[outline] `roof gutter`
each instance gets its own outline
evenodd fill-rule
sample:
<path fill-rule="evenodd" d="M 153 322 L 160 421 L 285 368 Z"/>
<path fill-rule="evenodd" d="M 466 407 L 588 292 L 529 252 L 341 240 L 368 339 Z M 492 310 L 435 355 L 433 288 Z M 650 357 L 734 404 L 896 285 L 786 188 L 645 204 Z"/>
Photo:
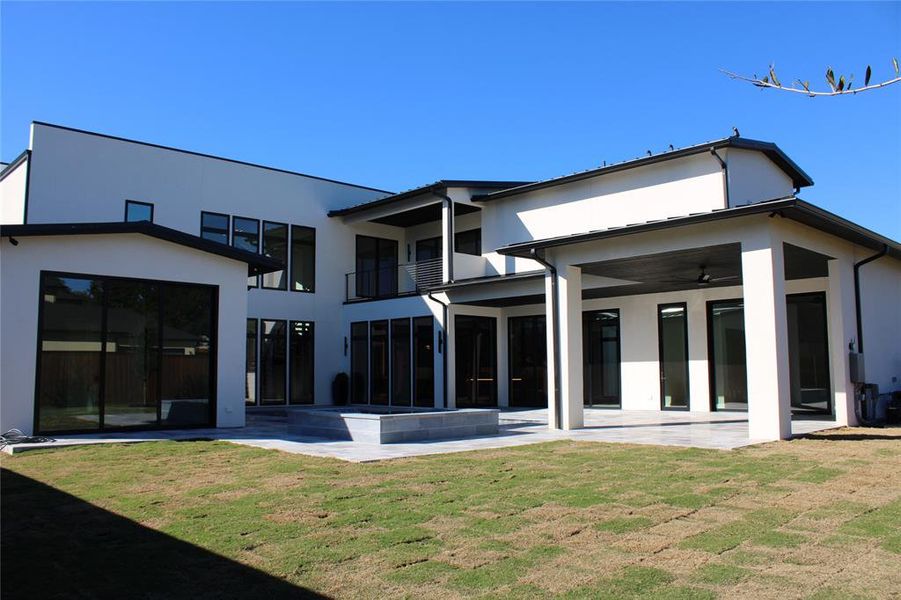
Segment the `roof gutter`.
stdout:
<path fill-rule="evenodd" d="M 559 302 L 557 268 L 538 254 L 537 249 L 530 249 L 529 257 L 545 267 L 551 276 L 551 295 L 549 308 L 552 312 L 552 342 L 554 373 L 553 389 L 554 395 L 554 426 L 557 430 L 561 428 L 562 394 L 559 382 L 561 375 L 559 331 L 559 316 L 557 308 Z"/>
<path fill-rule="evenodd" d="M 454 263 L 455 241 L 454 230 L 455 232 L 454 215 L 454 202 L 452 198 L 447 195 L 447 188 L 431 189 L 431 194 L 441 199 L 448 214 L 448 222 L 443 229 L 442 234 L 447 241 L 447 246 L 449 251 L 444 259 L 447 260 L 447 275 L 446 279 L 443 283 L 454 283 Z M 442 253 L 444 253 L 444 243 L 442 243 Z"/>

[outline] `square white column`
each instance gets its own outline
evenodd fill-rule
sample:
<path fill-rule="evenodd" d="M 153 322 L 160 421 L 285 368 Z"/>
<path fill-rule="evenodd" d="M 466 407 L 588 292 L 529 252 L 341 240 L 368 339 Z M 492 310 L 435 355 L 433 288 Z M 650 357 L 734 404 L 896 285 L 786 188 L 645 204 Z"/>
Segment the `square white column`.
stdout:
<path fill-rule="evenodd" d="M 453 204 L 446 200 L 442 204 L 441 214 L 442 216 L 442 282 L 446 283 L 453 280 L 453 262 L 454 243 Z"/>
<path fill-rule="evenodd" d="M 856 339 L 856 318 L 852 259 L 846 256 L 828 261 L 828 282 L 826 303 L 828 316 L 829 346 L 833 399 L 836 425 L 856 425 L 854 405 L 854 386 L 850 380 L 849 342 Z"/>
<path fill-rule="evenodd" d="M 753 440 L 776 440 L 791 438 L 791 422 L 787 315 L 784 274 L 784 258 L 782 240 L 768 227 L 763 226 L 758 229 L 750 229 L 746 238 L 741 242 L 748 395 L 749 438 Z"/>
<path fill-rule="evenodd" d="M 582 301 L 581 268 L 570 266 L 560 266 L 556 278 L 556 297 L 554 293 L 554 278 L 549 272 L 545 278 L 548 363 L 548 383 L 549 395 L 548 410 L 549 428 L 557 429 L 556 389 L 560 392 L 561 403 L 558 428 L 566 430 L 580 428 L 584 425 L 582 354 Z M 555 354 L 554 340 L 556 334 L 560 354 Z"/>

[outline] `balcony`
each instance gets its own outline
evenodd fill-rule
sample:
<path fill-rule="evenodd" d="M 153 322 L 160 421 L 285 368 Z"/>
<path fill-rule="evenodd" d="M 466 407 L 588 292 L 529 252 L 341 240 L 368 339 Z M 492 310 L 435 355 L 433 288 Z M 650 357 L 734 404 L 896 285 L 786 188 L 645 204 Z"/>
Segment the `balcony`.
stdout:
<path fill-rule="evenodd" d="M 346 302 L 379 299 L 422 294 L 430 287 L 438 285 L 442 282 L 442 258 L 435 258 L 406 264 L 365 271 L 347 273 L 345 277 Z"/>

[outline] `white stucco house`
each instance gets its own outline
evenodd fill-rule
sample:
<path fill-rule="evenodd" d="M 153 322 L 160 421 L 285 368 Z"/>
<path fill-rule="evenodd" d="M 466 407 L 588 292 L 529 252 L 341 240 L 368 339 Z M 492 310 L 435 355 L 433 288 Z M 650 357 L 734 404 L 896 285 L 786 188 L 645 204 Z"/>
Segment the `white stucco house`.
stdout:
<path fill-rule="evenodd" d="M 747 411 L 750 439 L 773 440 L 790 436 L 792 416 L 817 415 L 853 425 L 856 400 L 866 382 L 886 391 L 901 390 L 901 245 L 798 198 L 813 180 L 776 145 L 734 136 L 539 182 L 446 180 L 398 193 L 35 121 L 28 149 L 0 172 L 0 429 L 50 434 L 128 429 L 244 425 L 245 413 L 266 407 L 340 403 L 417 408 L 548 407 L 551 428 L 578 429 L 586 406 L 633 410 Z M 348 385 L 334 384 L 339 373 L 346 373 Z"/>

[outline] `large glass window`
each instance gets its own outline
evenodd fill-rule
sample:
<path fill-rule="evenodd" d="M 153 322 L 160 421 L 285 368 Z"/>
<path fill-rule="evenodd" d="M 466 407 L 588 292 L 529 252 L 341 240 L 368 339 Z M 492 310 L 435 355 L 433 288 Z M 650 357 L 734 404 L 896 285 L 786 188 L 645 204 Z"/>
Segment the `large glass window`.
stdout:
<path fill-rule="evenodd" d="M 791 404 L 793 412 L 798 413 L 831 414 L 833 410 L 829 369 L 826 302 L 825 293 L 787 295 L 787 313 L 790 385 L 791 389 Z"/>
<path fill-rule="evenodd" d="M 658 305 L 658 314 L 659 358 L 661 385 L 661 405 L 663 409 L 689 409 L 688 353 L 687 322 L 687 308 L 685 303 Z"/>
<path fill-rule="evenodd" d="M 709 367 L 712 410 L 747 410 L 747 377 L 744 316 L 742 300 L 727 300 L 708 303 L 708 317 Z"/>
<path fill-rule="evenodd" d="M 284 224 L 263 221 L 263 254 L 268 257 L 279 261 L 286 265 L 288 261 L 288 226 Z M 279 271 L 267 273 L 262 276 L 262 287 L 268 289 L 287 290 L 287 268 Z"/>
<path fill-rule="evenodd" d="M 482 254 L 481 245 L 481 229 L 474 229 L 455 233 L 455 252 L 469 254 L 479 256 Z"/>
<path fill-rule="evenodd" d="M 203 211 L 201 214 L 201 238 L 228 245 L 229 241 L 229 216 L 225 214 Z"/>
<path fill-rule="evenodd" d="M 509 403 L 511 407 L 547 407 L 548 400 L 547 379 L 547 358 L 546 319 L 544 315 L 516 317 L 508 319 L 509 347 Z"/>
<path fill-rule="evenodd" d="M 232 220 L 232 245 L 237 248 L 254 253 L 259 253 L 259 240 L 260 236 L 259 227 L 260 225 L 258 220 L 241 217 L 234 217 Z M 258 287 L 258 276 L 253 276 L 248 278 L 248 286 L 253 287 Z"/>
<path fill-rule="evenodd" d="M 398 406 L 410 406 L 412 398 L 411 343 L 411 330 L 410 319 L 404 318 L 391 320 L 391 391 L 391 404 Z"/>
<path fill-rule="evenodd" d="M 291 230 L 291 290 L 305 292 L 315 292 L 315 258 L 316 230 L 311 227 L 292 225 Z"/>
<path fill-rule="evenodd" d="M 160 342 L 159 301 L 159 287 L 151 283 L 143 283 L 127 280 L 109 280 L 106 285 L 107 296 L 105 373 L 104 422 L 107 427 L 123 427 L 155 424 L 158 418 L 157 414 L 159 393 L 161 383 L 159 359 Z"/>
<path fill-rule="evenodd" d="M 367 322 L 351 323 L 351 402 L 358 404 L 368 404 L 369 342 L 368 338 L 369 332 L 369 326 Z"/>
<path fill-rule="evenodd" d="M 396 295 L 398 284 L 397 278 L 398 250 L 398 243 L 394 240 L 357 235 L 356 240 L 356 296 L 363 298 L 378 298 Z"/>
<path fill-rule="evenodd" d="M 621 400 L 620 365 L 619 310 L 601 310 L 583 312 L 583 393 L 585 405 L 611 408 L 620 406 Z"/>
<path fill-rule="evenodd" d="M 154 204 L 131 200 L 126 200 L 125 217 L 125 222 L 135 222 L 144 221 L 153 222 L 154 210 Z"/>
<path fill-rule="evenodd" d="M 312 404 L 314 399 L 314 323 L 305 321 L 291 321 L 290 326 L 290 341 L 289 354 L 290 366 L 289 370 L 290 378 L 290 404 Z"/>
<path fill-rule="evenodd" d="M 456 406 L 460 408 L 473 407 L 493 407 L 497 405 L 497 386 L 496 369 L 497 365 L 496 326 L 496 319 L 491 317 L 482 317 L 463 315 L 456 315 L 455 321 Z"/>
<path fill-rule="evenodd" d="M 42 432 L 90 430 L 167 425 L 210 425 L 214 420 L 214 397 L 216 298 L 216 288 L 144 280 L 41 273 L 40 355 L 37 397 L 37 430 Z"/>
<path fill-rule="evenodd" d="M 170 426 L 202 425 L 211 422 L 213 418 L 210 400 L 213 394 L 213 354 L 215 350 L 213 339 L 215 294 L 211 288 L 179 285 L 163 285 L 161 302 L 163 306 L 162 314 L 161 397 L 160 415 L 163 423 Z"/>
<path fill-rule="evenodd" d="M 388 321 L 383 320 L 370 322 L 370 404 L 389 405 L 389 360 L 388 337 Z"/>
<path fill-rule="evenodd" d="M 414 342 L 414 405 L 424 407 L 434 407 L 434 321 L 431 316 L 414 318 L 412 321 Z"/>
<path fill-rule="evenodd" d="M 433 238 L 422 239 L 416 241 L 416 261 L 419 262 L 430 260 L 442 257 L 443 253 L 442 248 L 442 237 L 435 237 Z"/>
<path fill-rule="evenodd" d="M 258 323 L 257 319 L 247 319 L 246 341 L 245 378 L 245 404 L 254 406 L 257 402 L 257 374 L 258 352 Z"/>
<path fill-rule="evenodd" d="M 260 404 L 265 405 L 286 404 L 287 350 L 287 322 L 283 320 L 261 320 L 260 381 Z"/>
<path fill-rule="evenodd" d="M 94 430 L 100 427 L 103 327 L 103 281 L 98 279 L 48 275 L 42 276 L 41 307 L 41 337 L 38 385 L 38 429 L 43 432 L 70 430 Z"/>

